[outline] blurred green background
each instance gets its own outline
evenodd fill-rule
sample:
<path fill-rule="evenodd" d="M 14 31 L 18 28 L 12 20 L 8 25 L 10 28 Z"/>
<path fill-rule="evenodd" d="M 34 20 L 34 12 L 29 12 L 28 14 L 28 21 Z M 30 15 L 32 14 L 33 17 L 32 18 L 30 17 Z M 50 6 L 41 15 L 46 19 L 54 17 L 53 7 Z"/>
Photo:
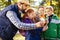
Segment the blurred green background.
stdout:
<path fill-rule="evenodd" d="M 29 1 L 30 5 L 33 7 L 37 8 L 39 6 L 37 5 L 49 6 L 53 6 L 54 8 L 54 12 L 60 19 L 60 0 L 21 0 L 24 1 Z M 7 6 L 11 4 L 13 4 L 17 2 L 19 0 L 0 0 L 0 11 L 6 7 Z"/>

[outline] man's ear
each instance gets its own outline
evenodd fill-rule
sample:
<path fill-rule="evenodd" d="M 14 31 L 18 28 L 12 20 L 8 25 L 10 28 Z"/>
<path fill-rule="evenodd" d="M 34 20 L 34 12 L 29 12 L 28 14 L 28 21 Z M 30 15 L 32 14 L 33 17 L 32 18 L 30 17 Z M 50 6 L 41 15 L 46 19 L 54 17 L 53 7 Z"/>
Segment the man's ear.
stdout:
<path fill-rule="evenodd" d="M 17 3 L 18 8 L 20 11 L 21 8 L 20 3 Z"/>

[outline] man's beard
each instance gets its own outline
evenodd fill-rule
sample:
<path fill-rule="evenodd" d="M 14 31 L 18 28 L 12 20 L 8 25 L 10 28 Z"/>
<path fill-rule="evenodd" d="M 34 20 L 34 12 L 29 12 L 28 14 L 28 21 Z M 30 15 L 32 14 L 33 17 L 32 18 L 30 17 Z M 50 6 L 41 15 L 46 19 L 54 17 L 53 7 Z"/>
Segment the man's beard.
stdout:
<path fill-rule="evenodd" d="M 25 9 L 20 10 L 23 12 L 21 13 L 25 13 Z"/>

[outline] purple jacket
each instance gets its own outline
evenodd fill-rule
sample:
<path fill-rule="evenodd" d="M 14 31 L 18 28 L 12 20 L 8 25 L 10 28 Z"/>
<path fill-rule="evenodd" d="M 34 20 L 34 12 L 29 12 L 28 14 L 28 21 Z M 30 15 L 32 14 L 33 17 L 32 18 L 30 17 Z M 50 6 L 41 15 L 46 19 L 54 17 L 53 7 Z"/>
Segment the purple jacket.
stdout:
<path fill-rule="evenodd" d="M 24 40 L 40 40 L 40 33 L 42 32 L 42 28 L 37 28 L 39 29 L 30 30 L 26 30 L 22 32 L 23 34 L 21 35 L 25 35 L 26 39 Z M 30 19 L 28 18 L 26 18 L 22 21 L 25 23 L 32 23 L 34 22 Z M 21 31 L 20 32 L 21 34 Z"/>

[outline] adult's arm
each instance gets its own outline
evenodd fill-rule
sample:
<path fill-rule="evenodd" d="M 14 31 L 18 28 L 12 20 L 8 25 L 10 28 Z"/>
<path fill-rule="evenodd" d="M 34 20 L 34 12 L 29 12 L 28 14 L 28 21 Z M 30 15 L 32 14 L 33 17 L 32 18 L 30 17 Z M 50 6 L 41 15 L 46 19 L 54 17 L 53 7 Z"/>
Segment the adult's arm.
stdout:
<path fill-rule="evenodd" d="M 8 11 L 6 15 L 9 20 L 19 29 L 29 30 L 34 29 L 36 29 L 37 28 L 35 24 L 31 23 L 32 24 L 28 23 L 24 23 L 20 21 L 15 12 L 11 11 Z"/>

